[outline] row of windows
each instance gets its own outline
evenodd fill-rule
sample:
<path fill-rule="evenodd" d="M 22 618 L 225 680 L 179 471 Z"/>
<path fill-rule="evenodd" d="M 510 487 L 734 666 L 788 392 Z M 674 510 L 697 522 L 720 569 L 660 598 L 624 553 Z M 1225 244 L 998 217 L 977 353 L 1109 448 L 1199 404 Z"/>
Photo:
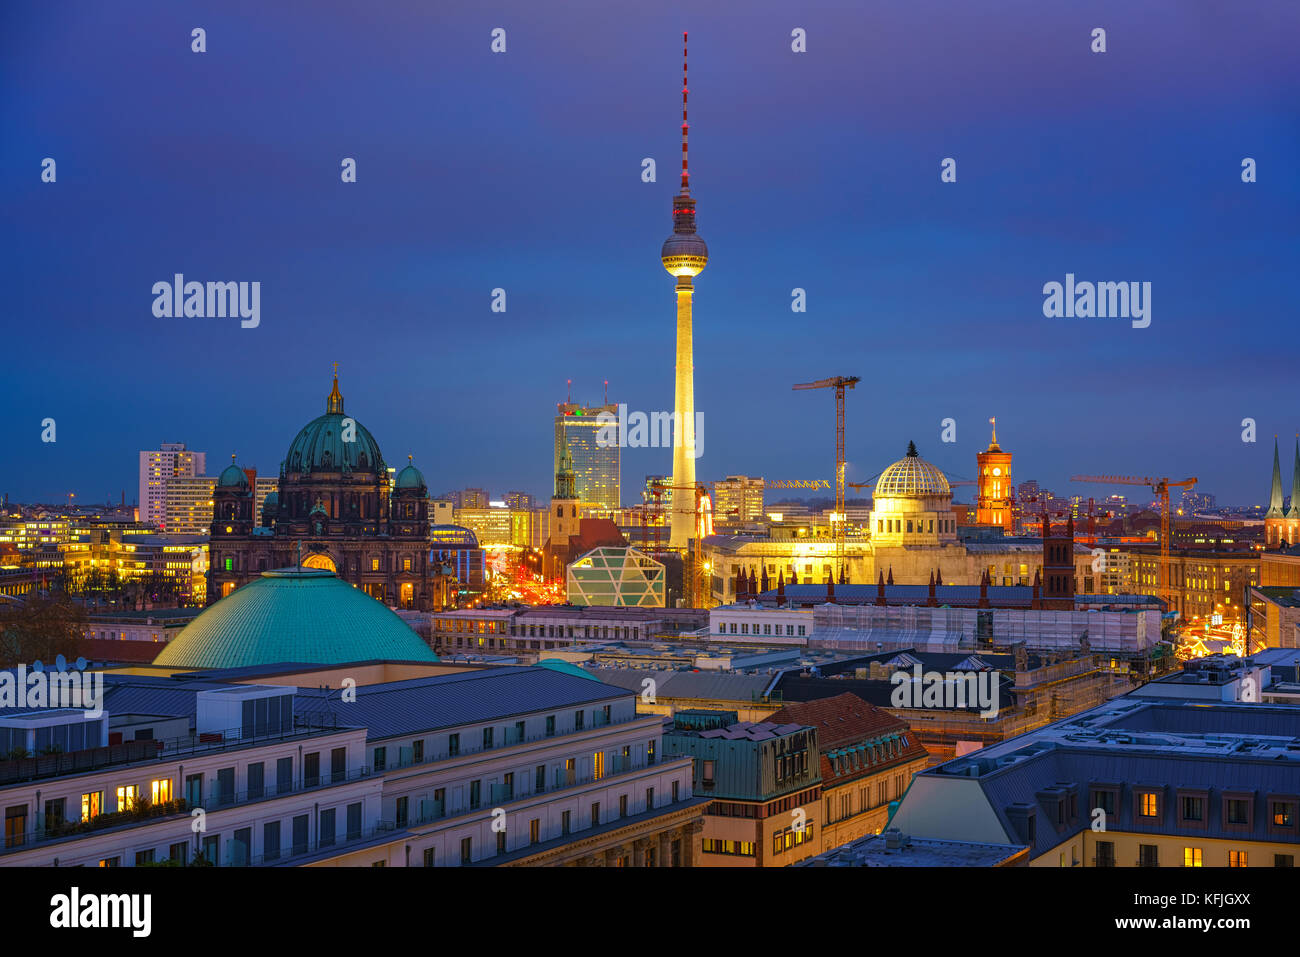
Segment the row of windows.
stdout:
<path fill-rule="evenodd" d="M 779 855 L 814 839 L 814 826 L 812 822 L 807 822 L 801 827 L 792 826 L 781 830 L 774 833 L 772 851 L 774 855 Z"/>
<path fill-rule="evenodd" d="M 481 747 L 476 748 L 467 743 L 463 753 L 472 753 L 520 743 L 528 740 L 528 721 L 521 720 L 509 725 L 484 727 L 479 730 Z M 412 739 L 410 746 L 396 745 L 397 761 L 390 766 L 397 768 L 425 762 L 427 738 Z M 462 732 L 447 734 L 446 753 L 432 754 L 431 759 L 436 760 L 445 757 L 455 757 L 462 753 Z M 372 758 L 373 769 L 378 773 L 389 768 L 389 744 L 374 747 Z M 591 727 L 603 727 L 612 723 L 612 705 L 607 705 L 591 710 Z M 572 731 L 584 731 L 588 727 L 587 711 L 580 709 L 573 712 Z M 557 733 L 557 715 L 545 715 L 543 737 L 555 737 Z M 655 738 L 648 742 L 649 763 L 654 764 Z M 473 737 L 474 732 L 465 732 L 467 738 Z M 625 746 L 622 751 L 627 754 L 629 749 Z M 533 737 L 538 737 L 534 726 Z"/>
<path fill-rule="evenodd" d="M 935 530 L 935 519 L 921 520 L 905 519 L 877 519 L 877 533 L 922 533 L 933 534 Z M 939 533 L 947 533 L 955 530 L 955 521 L 947 519 L 938 519 Z"/>
<path fill-rule="evenodd" d="M 1095 867 L 1116 867 L 1117 863 L 1114 842 L 1098 841 L 1096 848 Z M 1137 865 L 1144 867 L 1159 867 L 1159 846 L 1142 844 L 1137 847 L 1139 852 Z M 1203 849 L 1198 847 L 1183 847 L 1182 867 L 1203 867 Z M 1243 850 L 1228 850 L 1227 867 L 1248 867 L 1248 852 Z M 1273 867 L 1294 867 L 1294 855 L 1284 854 L 1273 854 Z"/>
<path fill-rule="evenodd" d="M 752 633 L 750 622 L 739 622 L 739 634 L 746 635 L 759 635 L 761 626 L 761 634 L 781 636 L 783 624 L 767 622 L 761 623 L 756 622 L 752 624 Z M 798 626 L 788 624 L 784 626 L 786 636 L 795 636 L 797 627 L 797 636 L 806 636 L 806 625 L 798 625 Z M 729 633 L 733 635 L 737 634 L 737 622 L 719 622 L 719 635 Z"/>
<path fill-rule="evenodd" d="M 752 857 L 756 856 L 756 842 L 710 839 L 705 838 L 702 843 L 703 852 L 708 853 Z"/>
<path fill-rule="evenodd" d="M 509 828 L 494 832 L 494 854 L 500 855 L 550 839 L 542 833 L 542 822 L 539 817 L 529 820 L 528 843 L 516 843 L 512 849 L 509 845 Z M 640 811 L 631 804 L 629 793 L 618 795 L 618 813 L 614 815 L 604 812 L 600 800 L 590 803 L 589 828 L 598 828 L 601 824 L 623 819 Z M 459 862 L 463 867 L 487 855 L 476 855 L 474 835 L 459 839 Z M 561 837 L 575 832 L 572 810 L 565 810 L 561 813 L 560 830 Z M 436 847 L 429 847 L 422 850 L 424 867 L 438 866 Z M 674 841 L 670 849 L 672 866 L 681 866 L 681 841 Z M 655 788 L 650 787 L 645 790 L 645 804 L 641 811 L 655 808 Z M 657 849 L 652 846 L 645 851 L 645 866 L 655 866 Z M 672 781 L 672 803 L 679 801 L 679 782 Z M 630 866 L 630 859 L 616 861 L 617 866 Z"/>

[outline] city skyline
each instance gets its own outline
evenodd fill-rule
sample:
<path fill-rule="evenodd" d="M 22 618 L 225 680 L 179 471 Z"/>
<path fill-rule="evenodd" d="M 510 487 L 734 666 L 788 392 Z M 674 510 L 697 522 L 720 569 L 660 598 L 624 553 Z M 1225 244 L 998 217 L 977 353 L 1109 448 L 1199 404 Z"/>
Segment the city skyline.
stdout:
<path fill-rule="evenodd" d="M 695 398 L 709 436 L 700 477 L 834 478 L 833 407 L 828 397 L 792 397 L 790 384 L 831 375 L 862 375 L 864 386 L 848 397 L 848 481 L 870 479 L 915 441 L 923 456 L 952 475 L 971 477 L 993 415 L 1016 464 L 1013 479 L 1035 478 L 1059 495 L 1105 495 L 1109 488 L 1069 483 L 1074 472 L 1194 476 L 1224 504 L 1267 504 L 1272 434 L 1287 453 L 1300 413 L 1277 395 L 1289 372 L 1284 354 L 1266 346 L 1287 331 L 1284 278 L 1297 251 L 1296 133 L 1288 117 L 1300 73 L 1283 40 L 1300 15 L 1282 4 L 1254 4 L 1213 28 L 1176 15 L 1148 21 L 1117 6 L 1090 11 L 955 12 L 938 22 L 918 11 L 798 13 L 762 3 L 743 22 L 673 3 L 610 23 L 585 6 L 508 28 L 508 53 L 489 52 L 491 23 L 470 12 L 380 11 L 367 34 L 270 10 L 252 32 L 234 11 L 209 16 L 207 60 L 188 50 L 188 24 L 159 4 L 140 5 L 140 30 L 96 10 L 57 29 L 30 9 L 14 13 L 1 45 L 5 78 L 50 71 L 36 90 L 3 83 L 5 211 L 24 239 L 0 269 L 13 300 L 6 334 L 14 354 L 44 357 L 11 368 L 2 488 L 15 501 L 96 501 L 136 486 L 136 454 L 171 440 L 275 474 L 296 424 L 316 406 L 329 362 L 339 360 L 357 415 L 381 436 L 395 463 L 412 453 L 433 487 L 524 488 L 544 498 L 552 481 L 552 407 L 573 379 L 575 400 L 594 400 L 603 381 L 633 410 L 671 409 L 672 336 L 662 272 L 648 258 L 662 240 L 673 189 L 676 58 L 683 28 L 692 33 L 696 172 L 715 256 L 695 304 Z M 1152 325 L 1044 318 L 1042 286 L 1066 278 L 1152 282 Z M 261 323 L 153 317 L 151 285 L 171 276 L 262 282 Z M 626 449 L 627 476 L 670 472 L 667 449 Z M 487 428 L 465 431 L 437 396 L 472 395 Z M 213 81 L 214 58 L 245 63 L 239 83 Z M 1103 56 L 1087 49 L 1092 21 L 1105 22 L 1111 46 Z M 1179 52 L 1191 42 L 1217 51 L 1214 72 Z M 319 78 L 307 96 L 283 64 L 288 43 L 297 69 Z M 72 80 L 72 63 L 104 74 L 93 91 Z M 327 65 L 344 51 L 360 68 L 339 77 Z M 1043 73 L 1041 50 L 1078 47 Z M 1240 182 L 1242 156 L 1259 162 L 1259 182 Z M 357 183 L 339 182 L 341 158 L 357 158 Z M 424 55 L 433 35 L 452 38 L 440 60 Z M 808 53 L 790 51 L 793 26 L 808 30 Z M 40 182 L 44 156 L 59 160 L 57 183 Z M 957 158 L 957 183 L 940 183 L 943 158 Z M 939 441 L 944 418 L 956 418 L 958 443 Z M 808 312 L 789 311 L 793 288 L 806 289 Z M 169 117 L 168 136 L 144 135 L 158 115 Z M 642 158 L 656 159 L 657 182 L 641 182 Z M 1242 443 L 1242 418 L 1255 419 L 1258 442 Z M 494 288 L 509 296 L 505 314 L 490 311 Z M 57 442 L 41 442 L 44 419 L 56 420 Z M 964 37 L 998 37 L 997 55 Z M 112 124 L 97 112 L 101 97 L 116 105 Z M 150 72 L 165 66 L 173 81 L 152 85 Z M 418 98 L 422 122 L 404 122 Z"/>

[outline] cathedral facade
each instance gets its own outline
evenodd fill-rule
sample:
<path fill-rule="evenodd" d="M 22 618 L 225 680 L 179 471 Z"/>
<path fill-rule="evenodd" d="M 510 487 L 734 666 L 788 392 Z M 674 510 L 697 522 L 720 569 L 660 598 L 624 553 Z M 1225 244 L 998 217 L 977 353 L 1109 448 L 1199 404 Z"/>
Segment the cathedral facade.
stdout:
<path fill-rule="evenodd" d="M 254 515 L 254 495 L 246 472 L 233 463 L 218 477 L 209 544 L 208 602 L 213 602 L 268 570 L 298 565 L 333 571 L 338 577 L 395 608 L 434 611 L 445 607 L 448 578 L 442 566 L 430 562 L 427 486 L 421 472 L 410 463 L 392 479 L 377 442 L 362 424 L 345 413 L 336 373 L 325 413 L 305 425 L 292 441 L 280 468 L 278 489 L 266 497 L 260 515 Z"/>

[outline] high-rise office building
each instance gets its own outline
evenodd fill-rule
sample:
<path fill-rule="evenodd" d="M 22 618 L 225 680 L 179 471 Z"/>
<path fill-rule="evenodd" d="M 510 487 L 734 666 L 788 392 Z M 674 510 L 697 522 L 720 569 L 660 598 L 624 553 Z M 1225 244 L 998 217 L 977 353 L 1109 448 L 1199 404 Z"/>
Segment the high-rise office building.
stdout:
<path fill-rule="evenodd" d="M 174 477 L 191 478 L 204 475 L 206 471 L 206 453 L 187 450 L 184 443 L 162 443 L 158 450 L 143 450 L 139 452 L 139 521 L 158 526 L 165 521 L 167 482 Z"/>
<path fill-rule="evenodd" d="M 764 480 L 760 477 L 733 475 L 715 484 L 715 500 L 713 504 L 713 516 L 716 524 L 739 524 L 760 521 L 764 518 Z"/>
<path fill-rule="evenodd" d="M 207 535 L 213 520 L 213 494 L 217 478 L 204 476 L 172 476 L 166 483 L 162 517 L 160 523 L 168 533 L 187 535 Z"/>
<path fill-rule="evenodd" d="M 581 503 L 616 510 L 620 505 L 621 459 L 622 436 L 617 421 L 618 407 L 610 404 L 591 407 L 566 402 L 557 404 L 555 423 L 555 472 L 560 472 L 562 451 L 566 444 L 572 461 L 576 496 Z"/>

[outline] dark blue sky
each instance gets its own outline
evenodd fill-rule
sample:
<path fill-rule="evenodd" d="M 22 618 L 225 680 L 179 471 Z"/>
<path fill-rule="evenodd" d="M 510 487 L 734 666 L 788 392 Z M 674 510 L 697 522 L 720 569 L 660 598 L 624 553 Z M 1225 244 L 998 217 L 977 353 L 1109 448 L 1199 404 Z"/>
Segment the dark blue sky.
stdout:
<path fill-rule="evenodd" d="M 675 192 L 682 29 L 691 31 L 691 160 L 699 226 L 712 251 L 695 299 L 697 406 L 705 415 L 701 479 L 739 472 L 789 480 L 833 477 L 834 405 L 830 392 L 792 393 L 790 384 L 838 374 L 864 377 L 848 401 L 849 480 L 870 478 L 916 442 L 925 458 L 968 478 L 994 414 L 1017 481 L 1035 477 L 1061 494 L 1108 491 L 1065 481 L 1074 472 L 1194 475 L 1224 502 L 1266 498 L 1274 432 L 1283 435 L 1285 483 L 1300 415 L 1295 387 L 1297 225 L 1300 220 L 1300 5 L 1291 0 L 956 3 L 549 3 L 10 3 L 0 8 L 0 286 L 4 291 L 0 489 L 20 500 L 135 496 L 137 452 L 171 440 L 274 473 L 297 428 L 324 410 L 331 361 L 339 360 L 347 409 L 374 433 L 391 464 L 413 452 L 434 491 L 469 485 L 550 493 L 554 407 L 572 377 L 575 401 L 597 401 L 608 377 L 611 398 L 647 412 L 672 406 L 673 282 L 657 261 Z M 189 279 L 261 281 L 261 327 L 241 330 L 237 320 L 155 319 L 151 286 L 179 271 Z M 1070 272 L 1082 280 L 1152 282 L 1152 322 L 1044 319 L 1042 286 Z M 670 471 L 667 449 L 624 453 L 625 499 L 646 473 Z M 957 418 L 958 443 L 940 444 L 940 420 Z M 357 158 L 358 183 L 340 183 L 341 158 Z M 957 158 L 958 183 L 940 184 L 942 158 Z M 206 28 L 208 53 L 189 52 L 192 27 Z M 791 288 L 807 289 L 808 313 L 790 312 Z M 507 54 L 489 52 L 492 28 L 507 29 Z M 43 157 L 57 159 L 57 184 L 39 182 Z M 658 183 L 640 182 L 640 160 L 657 159 Z M 1090 53 L 1090 30 L 1107 29 L 1107 53 Z M 808 53 L 790 52 L 791 28 L 807 30 Z M 1258 445 L 1239 440 L 1246 416 L 1258 421 Z M 506 288 L 508 312 L 489 311 L 492 288 Z M 1245 156 L 1258 161 L 1258 183 L 1239 180 Z M 42 418 L 57 420 L 57 443 L 40 442 Z"/>

